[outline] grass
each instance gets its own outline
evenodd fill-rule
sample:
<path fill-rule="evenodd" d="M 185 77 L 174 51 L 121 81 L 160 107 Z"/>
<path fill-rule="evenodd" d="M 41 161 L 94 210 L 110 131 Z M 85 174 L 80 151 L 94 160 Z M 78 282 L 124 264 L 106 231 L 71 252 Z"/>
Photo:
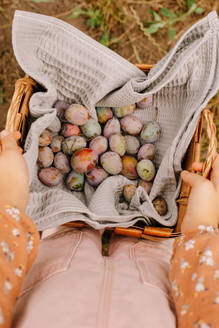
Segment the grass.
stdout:
<path fill-rule="evenodd" d="M 217 10 L 219 6 L 215 0 L 178 0 L 174 1 L 164 0 L 76 0 L 72 3 L 72 0 L 66 0 L 60 5 L 60 0 L 3 0 L 0 7 L 0 18 L 2 17 L 0 26 L 0 30 L 5 32 L 5 38 L 3 43 L 0 35 L 0 41 L 3 46 L 0 55 L 0 76 L 2 89 L 0 89 L 0 105 L 8 105 L 11 99 L 15 81 L 23 74 L 19 68 L 13 56 L 10 37 L 11 31 L 10 30 L 13 12 L 16 9 L 32 11 L 61 18 L 74 25 L 80 21 L 81 25 L 79 27 L 92 37 L 121 55 L 133 63 L 155 63 L 163 57 L 171 48 L 179 38 L 190 26 L 213 10 Z M 203 150 L 203 154 L 205 154 L 208 141 L 204 129 Z M 218 131 L 219 120 L 218 111 L 216 112 L 215 119 Z M 212 106 L 218 106 L 217 97 L 212 100 Z"/>

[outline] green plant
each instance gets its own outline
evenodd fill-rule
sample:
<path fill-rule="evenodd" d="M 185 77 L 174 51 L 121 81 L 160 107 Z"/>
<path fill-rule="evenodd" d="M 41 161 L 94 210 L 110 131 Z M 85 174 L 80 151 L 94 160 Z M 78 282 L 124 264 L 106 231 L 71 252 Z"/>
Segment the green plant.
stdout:
<path fill-rule="evenodd" d="M 6 10 L 4 8 L 0 6 L 0 12 Z"/>
<path fill-rule="evenodd" d="M 100 30 L 101 31 L 100 42 L 104 45 L 108 47 L 113 44 L 121 41 L 117 38 L 110 38 L 109 34 L 102 10 L 102 8 L 94 7 L 83 9 L 82 7 L 78 6 L 72 11 L 72 12 L 68 19 L 72 19 L 76 18 L 80 15 L 82 15 L 86 18 L 86 22 L 89 27 L 93 29 L 96 28 Z"/>
<path fill-rule="evenodd" d="M 175 31 L 174 26 L 176 23 L 184 20 L 189 16 L 194 13 L 197 14 L 201 14 L 205 11 L 204 10 L 203 8 L 198 7 L 194 0 L 187 0 L 186 3 L 187 7 L 187 11 L 183 13 L 178 12 L 173 12 L 168 9 L 164 7 L 160 9 L 158 13 L 151 9 L 150 10 L 151 15 L 152 15 L 154 20 L 152 21 L 146 21 L 145 23 L 149 25 L 146 29 L 146 31 L 150 34 L 154 34 L 165 27 L 167 27 L 168 31 L 168 35 L 170 40 L 173 41 L 175 35 Z"/>

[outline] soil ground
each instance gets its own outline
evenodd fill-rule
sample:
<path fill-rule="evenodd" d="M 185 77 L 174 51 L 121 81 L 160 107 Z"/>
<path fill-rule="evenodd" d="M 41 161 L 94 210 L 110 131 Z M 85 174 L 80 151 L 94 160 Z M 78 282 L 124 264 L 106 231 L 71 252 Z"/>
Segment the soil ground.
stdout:
<path fill-rule="evenodd" d="M 152 9 L 158 13 L 162 7 L 167 8 L 173 12 L 178 14 L 182 18 L 182 15 L 188 11 L 187 5 L 184 0 L 156 0 L 152 1 L 146 0 L 89 0 L 85 1 L 81 0 L 76 1 L 68 0 L 0 0 L 0 130 L 4 127 L 7 112 L 14 89 L 14 85 L 16 80 L 24 75 L 13 54 L 11 38 L 11 28 L 14 12 L 16 9 L 28 11 L 54 16 L 67 22 L 73 25 L 97 40 L 100 41 L 103 30 L 99 27 L 92 28 L 88 26 L 88 16 L 83 14 L 73 19 L 68 18 L 77 5 L 82 7 L 85 11 L 91 8 L 100 9 L 103 17 L 110 40 L 120 39 L 118 43 L 111 42 L 109 47 L 134 64 L 138 62 L 150 64 L 155 63 L 163 57 L 171 48 L 179 38 L 190 26 L 213 10 L 219 11 L 219 6 L 217 1 L 213 0 L 204 0 L 196 1 L 197 6 L 205 10 L 202 14 L 198 14 L 194 13 L 185 17 L 177 22 L 174 26 L 176 33 L 173 42 L 170 41 L 166 27 L 162 28 L 155 34 L 145 34 L 136 20 L 140 19 L 145 28 L 145 21 L 149 21 L 153 18 L 149 10 Z M 219 115 L 217 110 L 215 121 L 219 125 Z M 164 21 L 169 19 L 164 16 Z"/>

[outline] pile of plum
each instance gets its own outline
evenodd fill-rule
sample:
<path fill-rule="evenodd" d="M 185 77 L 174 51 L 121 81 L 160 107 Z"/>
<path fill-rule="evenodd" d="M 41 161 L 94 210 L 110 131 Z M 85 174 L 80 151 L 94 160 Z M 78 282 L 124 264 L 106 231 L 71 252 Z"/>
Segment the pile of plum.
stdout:
<path fill-rule="evenodd" d="M 39 136 L 39 150 L 38 163 L 40 167 L 39 174 L 40 181 L 46 185 L 51 187 L 59 184 L 64 179 L 67 188 L 72 191 L 82 191 L 84 186 L 85 178 L 91 186 L 96 187 L 106 178 L 110 175 L 116 175 L 121 174 L 131 180 L 138 180 L 138 185 L 144 188 L 149 195 L 156 170 L 152 161 L 155 154 L 155 148 L 154 144 L 160 136 L 161 130 L 157 122 L 147 122 L 144 126 L 141 122 L 133 113 L 136 109 L 136 105 L 134 104 L 122 107 L 116 107 L 112 108 L 104 107 L 96 107 L 98 121 L 90 117 L 88 110 L 84 106 L 77 104 L 69 104 L 59 99 L 55 104 L 57 112 L 57 116 L 53 123 Z M 154 206 L 160 215 L 166 214 L 167 210 L 167 205 L 165 201 L 162 197 L 157 197 L 153 202 Z M 124 187 L 123 196 L 126 201 L 130 202 L 136 190 L 135 184 L 129 184 Z M 144 108 L 147 98 L 138 104 L 138 108 Z"/>

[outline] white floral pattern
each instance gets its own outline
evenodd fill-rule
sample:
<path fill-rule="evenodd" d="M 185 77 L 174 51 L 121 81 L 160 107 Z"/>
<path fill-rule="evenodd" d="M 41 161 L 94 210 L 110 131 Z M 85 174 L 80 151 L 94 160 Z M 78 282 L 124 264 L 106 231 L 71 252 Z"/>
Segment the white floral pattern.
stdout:
<path fill-rule="evenodd" d="M 0 300 L 2 299 L 1 296 L 8 297 L 9 302 L 0 303 L 0 327 L 7 325 L 10 319 L 6 314 L 11 313 L 11 309 L 13 311 L 14 301 L 17 296 L 17 293 L 21 286 L 26 269 L 26 257 L 20 257 L 18 252 L 24 252 L 25 250 L 21 248 L 19 244 L 23 245 L 26 240 L 26 255 L 30 253 L 34 247 L 34 242 L 35 238 L 34 233 L 38 231 L 33 228 L 33 232 L 27 230 L 28 223 L 27 219 L 27 226 L 22 224 L 25 223 L 26 217 L 21 215 L 19 209 L 13 207 L 9 205 L 5 205 L 2 207 L 0 207 L 0 231 L 2 231 L 0 242 L 0 256 L 11 264 L 5 263 L 5 267 L 3 271 L 3 275 L 1 275 L 2 271 L 0 271 L 0 286 L 3 286 L 0 290 Z M 14 276 L 11 278 L 11 268 L 14 272 Z M 24 259 L 17 263 L 19 258 L 23 258 Z M 16 285 L 16 288 L 14 288 L 14 280 Z M 25 230 L 26 232 L 26 236 L 24 236 Z"/>
<path fill-rule="evenodd" d="M 219 304 L 219 292 L 216 292 L 215 304 Z"/>
<path fill-rule="evenodd" d="M 5 208 L 6 213 L 7 213 L 17 221 L 19 222 L 20 220 L 20 213 L 19 209 L 18 209 L 14 207 L 12 207 L 6 206 L 6 210 Z"/>
<path fill-rule="evenodd" d="M 211 328 L 211 326 L 207 324 L 202 320 L 200 320 L 195 323 L 195 328 Z"/>
<path fill-rule="evenodd" d="M 213 259 L 213 255 L 212 251 L 211 251 L 209 246 L 208 246 L 205 251 L 204 251 L 202 256 L 200 257 L 199 264 L 201 264 L 205 263 L 206 265 L 213 266 L 215 263 Z"/>
<path fill-rule="evenodd" d="M 192 281 L 194 281 L 197 277 L 197 273 L 195 273 L 197 272 L 193 273 L 192 277 Z"/>
<path fill-rule="evenodd" d="M 12 234 L 17 237 L 21 236 L 20 235 L 19 230 L 15 228 L 12 230 Z"/>
<path fill-rule="evenodd" d="M 1 306 L 0 309 L 0 324 L 4 324 L 5 321 L 4 320 L 3 312 Z"/>
<path fill-rule="evenodd" d="M 180 266 L 181 270 L 185 270 L 188 266 L 189 268 L 189 263 L 185 261 L 183 260 L 185 259 L 181 259 L 180 262 Z"/>
<path fill-rule="evenodd" d="M 4 240 L 1 242 L 2 250 L 8 262 L 13 261 L 14 259 L 14 252 L 10 250 L 10 248 L 7 243 Z"/>
<path fill-rule="evenodd" d="M 215 270 L 214 273 L 214 279 L 219 279 L 219 270 Z"/>
<path fill-rule="evenodd" d="M 4 286 L 4 290 L 5 294 L 9 294 L 7 293 L 12 289 L 12 285 L 9 280 L 10 279 L 6 279 L 5 282 Z"/>
<path fill-rule="evenodd" d="M 21 267 L 17 267 L 14 271 L 17 276 L 20 277 L 22 276 L 22 268 Z"/>
<path fill-rule="evenodd" d="M 216 229 L 212 226 L 199 225 L 198 228 L 200 231 L 201 232 L 207 231 L 208 232 L 214 232 L 215 230 Z"/>
<path fill-rule="evenodd" d="M 186 235 L 182 235 L 179 239 L 178 247 L 179 246 L 181 246 L 184 240 L 185 236 Z"/>
<path fill-rule="evenodd" d="M 188 304 L 184 304 L 186 305 L 183 305 L 181 311 L 181 315 L 185 315 L 187 312 L 189 307 Z"/>
<path fill-rule="evenodd" d="M 195 287 L 195 291 L 197 292 L 204 291 L 205 290 L 204 283 L 203 285 L 204 278 L 202 277 L 200 278 L 199 278 L 197 283 Z"/>
<path fill-rule="evenodd" d="M 33 248 L 33 239 L 32 234 L 30 231 L 27 235 L 27 253 L 30 254 L 30 253 Z"/>
<path fill-rule="evenodd" d="M 186 250 L 190 250 L 190 249 L 194 248 L 195 240 L 190 239 L 190 241 L 189 239 L 186 243 L 185 241 L 185 248 Z"/>

